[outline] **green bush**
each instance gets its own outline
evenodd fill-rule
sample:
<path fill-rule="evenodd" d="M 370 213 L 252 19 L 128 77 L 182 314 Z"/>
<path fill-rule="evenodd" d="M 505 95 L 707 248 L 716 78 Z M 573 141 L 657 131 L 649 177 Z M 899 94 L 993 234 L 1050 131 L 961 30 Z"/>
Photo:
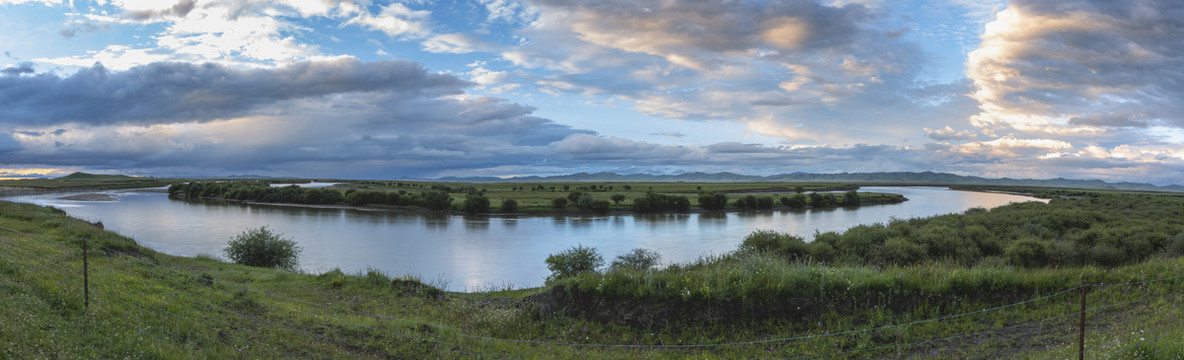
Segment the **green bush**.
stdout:
<path fill-rule="evenodd" d="M 490 211 L 490 200 L 485 196 L 479 193 L 471 193 L 467 194 L 463 204 L 463 209 L 469 213 L 485 213 Z"/>
<path fill-rule="evenodd" d="M 265 226 L 260 228 L 244 231 L 228 242 L 228 246 L 224 250 L 227 257 L 235 263 L 251 266 L 264 267 L 292 270 L 296 269 L 302 249 L 292 240 L 282 238 L 281 234 L 274 233 Z"/>
<path fill-rule="evenodd" d="M 661 256 L 656 251 L 642 248 L 635 248 L 629 254 L 620 255 L 614 260 L 610 266 L 611 270 L 633 269 L 638 270 L 647 270 L 651 269 L 659 263 Z"/>
<path fill-rule="evenodd" d="M 805 207 L 808 201 L 806 196 L 802 194 L 796 194 L 789 197 L 782 197 L 781 200 L 782 205 L 787 206 L 794 209 L 800 209 Z"/>
<path fill-rule="evenodd" d="M 663 212 L 667 211 L 682 212 L 688 211 L 690 207 L 690 201 L 684 196 L 680 196 L 657 194 L 651 191 L 644 196 L 640 198 L 635 199 L 633 203 L 633 210 L 639 212 Z"/>
<path fill-rule="evenodd" d="M 611 203 L 605 200 L 596 200 L 591 203 L 590 209 L 595 212 L 600 214 L 604 214 L 608 213 L 611 209 Z"/>
<path fill-rule="evenodd" d="M 1013 264 L 1028 267 L 1038 267 L 1045 266 L 1048 262 L 1048 246 L 1047 241 L 1031 237 L 1027 237 L 1016 241 L 1009 245 L 1005 250 L 1005 254 Z"/>
<path fill-rule="evenodd" d="M 566 208 L 568 201 L 568 199 L 564 198 L 556 198 L 552 200 L 552 207 L 556 209 L 562 209 Z"/>
<path fill-rule="evenodd" d="M 518 209 L 518 202 L 512 199 L 507 199 L 502 202 L 501 208 L 503 212 L 516 212 Z"/>
<path fill-rule="evenodd" d="M 701 207 L 706 210 L 723 210 L 726 206 L 728 199 L 725 194 L 707 193 L 699 194 L 698 200 Z"/>
<path fill-rule="evenodd" d="M 768 252 L 791 258 L 804 257 L 810 253 L 810 246 L 800 237 L 769 230 L 756 230 L 745 238 L 739 248 L 743 252 Z"/>
<path fill-rule="evenodd" d="M 446 191 L 431 191 L 423 194 L 421 202 L 421 205 L 430 209 L 438 211 L 448 209 L 452 203 L 452 198 Z"/>
<path fill-rule="evenodd" d="M 909 241 L 907 238 L 898 237 L 887 240 L 884 244 L 880 253 L 885 263 L 900 265 L 910 265 L 919 262 L 927 257 L 928 250 L 926 246 Z"/>
<path fill-rule="evenodd" d="M 592 272 L 605 264 L 603 258 L 599 253 L 597 249 L 580 245 L 576 246 L 557 254 L 552 254 L 547 257 L 546 262 L 548 269 L 553 273 L 547 278 L 547 282 L 550 283 L 556 280 L 573 276 L 586 272 Z"/>

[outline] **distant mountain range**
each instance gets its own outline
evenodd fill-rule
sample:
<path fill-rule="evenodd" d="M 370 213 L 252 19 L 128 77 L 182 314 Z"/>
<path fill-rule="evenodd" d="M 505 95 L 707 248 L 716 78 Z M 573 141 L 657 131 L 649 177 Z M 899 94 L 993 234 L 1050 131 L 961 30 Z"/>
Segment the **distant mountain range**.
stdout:
<path fill-rule="evenodd" d="M 927 185 L 975 185 L 1020 186 L 1096 189 L 1184 192 L 1184 186 L 1178 185 L 1160 186 L 1142 183 L 1122 182 L 1109 183 L 1099 180 L 1082 180 L 1058 178 L 1054 179 L 1029 179 L 989 178 L 930 172 L 889 172 L 821 174 L 795 173 L 766 176 L 743 175 L 725 172 L 717 173 L 705 173 L 699 172 L 671 175 L 630 174 L 626 175 L 608 172 L 600 172 L 540 177 L 534 176 L 505 178 L 489 177 L 446 177 L 435 180 L 446 182 L 847 182 L 865 184 Z"/>

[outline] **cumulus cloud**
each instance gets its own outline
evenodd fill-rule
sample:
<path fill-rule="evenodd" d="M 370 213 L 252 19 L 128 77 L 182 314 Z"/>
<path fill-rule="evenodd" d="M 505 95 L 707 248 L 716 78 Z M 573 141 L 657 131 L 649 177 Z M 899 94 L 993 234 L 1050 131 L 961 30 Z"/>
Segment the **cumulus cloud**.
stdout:
<path fill-rule="evenodd" d="M 115 72 L 98 65 L 65 77 L 50 74 L 16 77 L 0 77 L 0 103 L 11 104 L 0 109 L 0 116 L 10 124 L 22 124 L 42 126 L 74 122 L 95 124 L 197 122 L 236 117 L 280 102 L 346 93 L 384 91 L 432 97 L 449 94 L 459 94 L 469 83 L 450 76 L 431 74 L 418 64 L 404 61 L 383 61 L 368 63 L 349 58 L 332 61 L 303 62 L 277 69 L 236 69 L 214 64 L 198 65 L 183 63 L 155 63 Z"/>
<path fill-rule="evenodd" d="M 1091 134 L 1117 128 L 1136 128 L 1159 125 L 1184 128 L 1184 120 L 1179 109 L 1184 99 L 1184 44 L 1178 40 L 1184 36 L 1184 3 L 1176 1 L 1137 0 L 1120 2 L 1083 0 L 1068 1 L 1014 0 L 987 25 L 980 47 L 969 55 L 968 74 L 977 88 L 972 96 L 981 103 L 982 112 L 973 119 L 976 126 L 1062 134 Z"/>
<path fill-rule="evenodd" d="M 929 138 L 940 141 L 955 140 L 969 140 L 977 137 L 977 133 L 971 130 L 963 130 L 959 131 L 947 126 L 944 128 L 935 130 L 927 128 L 922 128 Z"/>
<path fill-rule="evenodd" d="M 459 33 L 434 35 L 423 41 L 422 46 L 425 51 L 436 53 L 442 53 L 461 54 L 479 51 L 489 47 L 483 41 L 476 37 L 471 35 Z"/>
<path fill-rule="evenodd" d="M 422 10 L 414 10 L 400 3 L 394 3 L 383 7 L 379 14 L 372 14 L 365 12 L 359 14 L 347 21 L 345 25 L 358 25 L 373 30 L 380 31 L 393 38 L 417 38 L 425 36 L 430 33 L 430 11 Z"/>
<path fill-rule="evenodd" d="M 779 2 L 739 1 L 711 1 L 689 2 L 647 1 L 568 2 L 539 0 L 530 2 L 540 10 L 537 19 L 518 33 L 528 41 L 502 50 L 501 58 L 539 74 L 530 80 L 535 88 L 551 93 L 616 98 L 644 115 L 683 120 L 736 121 L 762 135 L 778 138 L 787 142 L 832 140 L 845 137 L 851 143 L 871 140 L 856 133 L 890 132 L 892 128 L 909 127 L 910 136 L 920 141 L 916 131 L 930 123 L 899 117 L 888 122 L 880 109 L 913 106 L 913 99 L 899 95 L 916 85 L 917 68 L 924 61 L 917 45 L 901 40 L 899 35 L 878 23 L 884 14 L 859 4 L 836 6 L 806 0 Z"/>

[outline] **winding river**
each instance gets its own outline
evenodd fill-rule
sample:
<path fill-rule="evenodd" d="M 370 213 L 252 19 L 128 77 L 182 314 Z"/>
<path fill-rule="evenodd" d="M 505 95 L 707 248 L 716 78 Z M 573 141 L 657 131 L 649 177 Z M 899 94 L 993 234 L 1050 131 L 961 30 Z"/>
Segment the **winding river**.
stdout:
<path fill-rule="evenodd" d="M 318 273 L 337 268 L 350 273 L 373 268 L 393 275 L 414 274 L 454 291 L 472 291 L 508 287 L 521 288 L 541 285 L 548 272 L 543 259 L 552 254 L 579 244 L 597 248 L 608 261 L 637 247 L 658 250 L 664 263 L 692 261 L 702 256 L 732 252 L 745 236 L 756 229 L 768 229 L 796 234 L 809 239 L 815 232 L 840 231 L 855 225 L 887 222 L 894 218 L 922 217 L 961 212 L 973 207 L 995 207 L 1015 202 L 1044 200 L 1019 195 L 958 191 L 937 187 L 864 187 L 860 191 L 900 193 L 910 200 L 899 204 L 816 210 L 638 215 L 497 217 L 311 208 L 243 204 L 217 201 L 195 202 L 172 200 L 159 191 L 135 190 L 106 191 L 115 201 L 67 201 L 62 193 L 12 197 L 2 199 L 58 207 L 77 218 L 103 222 L 107 229 L 132 238 L 143 245 L 168 254 L 186 256 L 204 254 L 219 257 L 228 240 L 244 230 L 265 225 L 297 241 L 303 249 L 300 264 L 304 271 Z"/>

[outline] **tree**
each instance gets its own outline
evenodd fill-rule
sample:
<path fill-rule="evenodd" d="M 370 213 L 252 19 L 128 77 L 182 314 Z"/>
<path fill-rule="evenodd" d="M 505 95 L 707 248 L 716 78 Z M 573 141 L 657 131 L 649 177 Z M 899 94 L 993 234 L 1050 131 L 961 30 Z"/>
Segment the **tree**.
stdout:
<path fill-rule="evenodd" d="M 612 194 L 611 199 L 615 204 L 619 204 L 626 199 L 625 195 L 621 194 Z"/>
<path fill-rule="evenodd" d="M 501 206 L 502 212 L 517 212 L 518 205 L 516 201 L 512 199 L 507 199 L 502 202 Z"/>
<path fill-rule="evenodd" d="M 698 200 L 701 207 L 706 210 L 723 210 L 726 206 L 728 199 L 725 194 L 708 193 L 700 194 Z"/>
<path fill-rule="evenodd" d="M 684 196 L 673 196 L 658 194 L 651 191 L 644 196 L 633 201 L 633 210 L 639 212 L 652 212 L 671 211 L 684 212 L 689 210 L 690 206 L 689 200 Z"/>
<path fill-rule="evenodd" d="M 784 205 L 794 209 L 799 209 L 804 208 L 807 204 L 807 199 L 805 195 L 801 194 L 796 194 L 789 197 L 782 197 L 780 202 Z"/>
<path fill-rule="evenodd" d="M 609 212 L 611 208 L 611 204 L 607 201 L 603 200 L 596 200 L 592 202 L 589 208 L 593 211 L 600 214 L 605 214 Z"/>
<path fill-rule="evenodd" d="M 565 198 L 556 198 L 552 200 L 552 207 L 556 209 L 563 209 L 567 206 L 568 200 Z"/>
<path fill-rule="evenodd" d="M 479 193 L 468 193 L 464 202 L 463 207 L 466 212 L 471 213 L 484 213 L 489 211 L 490 207 L 490 200 L 485 196 Z"/>
<path fill-rule="evenodd" d="M 629 269 L 636 270 L 649 270 L 658 264 L 661 258 L 660 254 L 652 250 L 641 248 L 636 248 L 629 253 L 618 256 L 610 265 L 610 270 L 613 271 Z"/>
<path fill-rule="evenodd" d="M 256 229 L 252 229 L 242 232 L 228 242 L 228 246 L 223 251 L 229 259 L 236 263 L 250 266 L 265 267 L 289 270 L 296 270 L 299 261 L 298 257 L 302 250 L 292 239 L 283 239 L 281 234 L 274 233 L 265 226 Z"/>
<path fill-rule="evenodd" d="M 430 209 L 438 211 L 448 209 L 452 203 L 452 198 L 447 192 L 441 191 L 431 191 L 423 194 L 422 203 L 421 205 Z"/>
<path fill-rule="evenodd" d="M 856 206 L 860 204 L 861 200 L 859 194 L 855 190 L 851 190 L 846 192 L 844 196 L 842 201 L 842 205 L 847 206 Z"/>
<path fill-rule="evenodd" d="M 548 268 L 552 273 L 547 279 L 547 283 L 564 278 L 574 276 L 586 272 L 591 272 L 604 265 L 603 257 L 599 253 L 597 249 L 580 245 L 576 246 L 557 254 L 550 254 L 545 261 Z"/>
<path fill-rule="evenodd" d="M 591 194 L 583 193 L 574 201 L 574 205 L 578 208 L 584 210 L 592 210 L 595 200 Z"/>

